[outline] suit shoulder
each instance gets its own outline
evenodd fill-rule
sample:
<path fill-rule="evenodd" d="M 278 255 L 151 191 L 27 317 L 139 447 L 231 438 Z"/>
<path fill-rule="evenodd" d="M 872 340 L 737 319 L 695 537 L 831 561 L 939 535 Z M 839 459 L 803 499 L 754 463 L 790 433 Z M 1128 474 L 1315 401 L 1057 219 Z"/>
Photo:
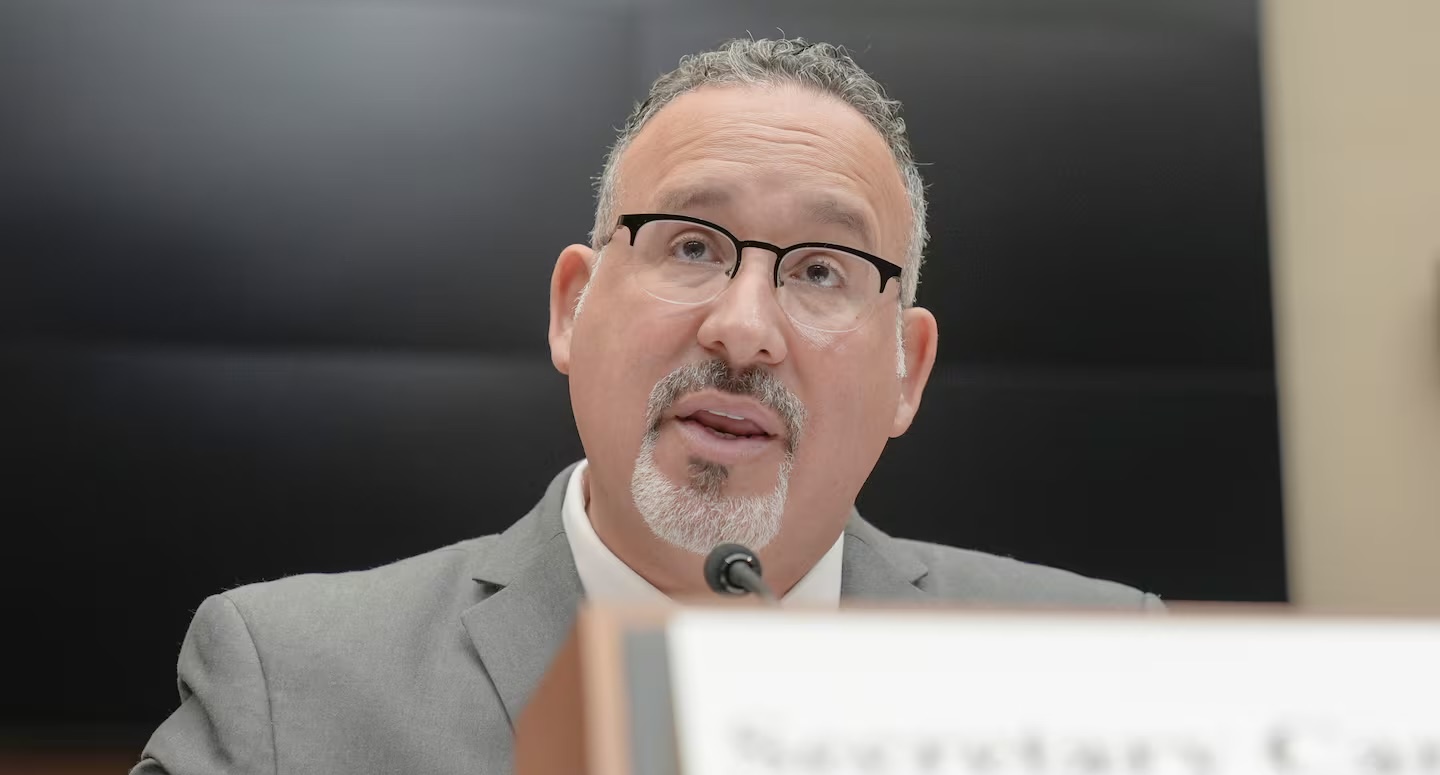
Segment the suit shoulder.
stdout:
<path fill-rule="evenodd" d="M 1008 557 L 909 539 L 893 539 L 905 550 L 911 553 L 929 568 L 929 574 L 920 581 L 919 586 L 940 598 L 999 604 L 1142 610 L 1163 608 L 1158 598 L 1129 586 L 1115 582 L 1087 577 L 1067 570 L 1030 563 Z"/>
<path fill-rule="evenodd" d="M 235 606 L 250 627 L 283 639 L 323 633 L 340 634 L 348 630 L 376 632 L 388 621 L 397 628 L 418 618 L 474 602 L 475 585 L 470 576 L 475 554 L 482 551 L 496 536 L 471 539 L 367 570 L 333 573 L 311 573 L 245 585 L 220 593 Z"/>

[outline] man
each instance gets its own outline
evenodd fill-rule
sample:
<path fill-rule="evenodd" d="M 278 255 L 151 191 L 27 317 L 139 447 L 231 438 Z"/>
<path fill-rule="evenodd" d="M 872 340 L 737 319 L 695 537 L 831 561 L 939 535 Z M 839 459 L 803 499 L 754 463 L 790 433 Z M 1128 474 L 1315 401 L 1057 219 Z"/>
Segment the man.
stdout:
<path fill-rule="evenodd" d="M 636 108 L 605 163 L 591 245 L 571 245 L 558 256 L 551 283 L 549 340 L 554 365 L 569 378 L 574 414 L 587 459 L 559 474 L 534 510 L 501 535 L 485 536 L 367 572 L 299 577 L 245 587 L 209 598 L 197 612 L 178 660 L 182 703 L 148 743 L 137 772 L 508 772 L 512 763 L 512 726 L 569 628 L 581 598 L 654 602 L 706 594 L 702 558 L 715 544 L 735 540 L 759 551 L 768 582 L 787 604 L 834 606 L 843 598 L 1159 609 L 1158 599 L 1123 586 L 977 553 L 891 538 L 859 517 L 852 505 L 888 439 L 908 430 L 935 359 L 938 328 L 932 314 L 913 305 L 926 237 L 924 192 L 895 102 L 839 48 L 795 40 L 741 40 L 684 60 Z"/>

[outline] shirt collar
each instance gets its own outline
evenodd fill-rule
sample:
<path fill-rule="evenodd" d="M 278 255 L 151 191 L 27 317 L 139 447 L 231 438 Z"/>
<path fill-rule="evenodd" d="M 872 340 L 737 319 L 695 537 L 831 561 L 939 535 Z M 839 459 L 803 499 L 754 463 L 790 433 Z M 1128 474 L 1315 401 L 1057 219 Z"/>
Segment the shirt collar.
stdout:
<path fill-rule="evenodd" d="M 587 461 L 581 461 L 570 475 L 562 508 L 563 524 L 581 583 L 588 599 L 610 603 L 660 604 L 673 602 L 615 555 L 603 542 L 595 531 L 586 512 L 584 477 L 588 467 Z M 838 607 L 840 596 L 844 538 L 843 533 L 817 563 L 783 598 L 782 605 L 795 605 L 807 607 Z"/>

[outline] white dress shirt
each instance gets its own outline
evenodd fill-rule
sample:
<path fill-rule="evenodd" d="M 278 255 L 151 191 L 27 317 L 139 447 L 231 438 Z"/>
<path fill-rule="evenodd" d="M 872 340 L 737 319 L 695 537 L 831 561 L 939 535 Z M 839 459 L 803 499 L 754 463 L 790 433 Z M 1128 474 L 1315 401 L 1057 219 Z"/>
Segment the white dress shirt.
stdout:
<path fill-rule="evenodd" d="M 588 461 L 581 461 L 570 476 L 562 509 L 563 524 L 581 582 L 588 599 L 613 603 L 669 603 L 674 602 L 627 565 L 606 546 L 595 531 L 587 514 L 587 492 L 584 479 L 588 466 Z M 843 533 L 817 563 L 782 599 L 782 605 L 798 605 L 808 607 L 839 607 L 843 545 Z"/>

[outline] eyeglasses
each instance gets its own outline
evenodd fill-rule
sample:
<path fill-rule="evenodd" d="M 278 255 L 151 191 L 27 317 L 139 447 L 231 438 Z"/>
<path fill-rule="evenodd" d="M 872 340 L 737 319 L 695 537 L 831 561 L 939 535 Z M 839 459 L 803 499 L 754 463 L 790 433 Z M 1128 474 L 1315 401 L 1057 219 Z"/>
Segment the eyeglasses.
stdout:
<path fill-rule="evenodd" d="M 744 248 L 760 248 L 776 254 L 773 279 L 779 305 L 799 325 L 839 334 L 859 328 L 880 304 L 888 281 L 900 277 L 903 268 L 868 253 L 832 243 L 812 242 L 783 247 L 760 241 L 742 241 L 717 224 L 689 216 L 666 214 L 628 214 L 619 217 L 616 229 L 628 229 L 630 249 L 623 260 L 628 271 L 643 290 L 662 301 L 697 306 L 719 297 L 739 270 Z"/>

